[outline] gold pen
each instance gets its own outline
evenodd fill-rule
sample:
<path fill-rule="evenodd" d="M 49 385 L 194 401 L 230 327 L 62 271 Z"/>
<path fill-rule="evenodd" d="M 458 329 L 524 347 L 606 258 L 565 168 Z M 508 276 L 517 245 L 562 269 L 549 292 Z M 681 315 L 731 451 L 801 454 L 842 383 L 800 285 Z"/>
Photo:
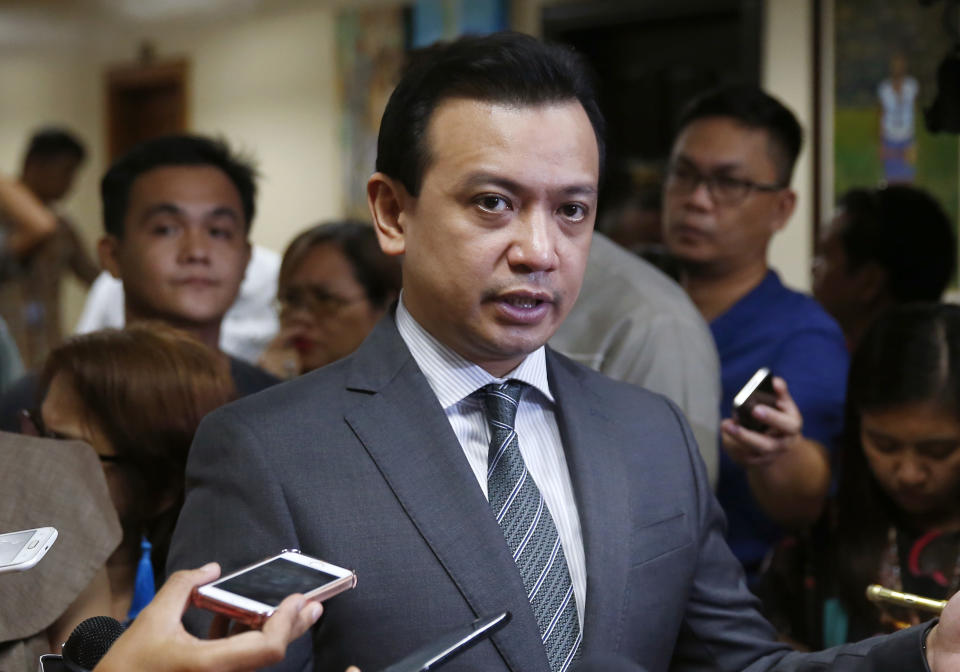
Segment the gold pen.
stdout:
<path fill-rule="evenodd" d="M 904 607 L 908 607 L 937 614 L 941 613 L 948 601 L 930 599 L 918 595 L 891 590 L 876 584 L 871 584 L 866 591 L 866 598 L 872 602 L 893 604 Z"/>

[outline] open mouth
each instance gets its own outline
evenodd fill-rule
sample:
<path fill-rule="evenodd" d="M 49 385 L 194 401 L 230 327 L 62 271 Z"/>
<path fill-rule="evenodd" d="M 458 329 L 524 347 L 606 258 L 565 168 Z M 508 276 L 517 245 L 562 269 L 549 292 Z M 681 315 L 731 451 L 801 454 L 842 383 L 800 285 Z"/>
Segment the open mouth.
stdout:
<path fill-rule="evenodd" d="M 543 301 L 539 299 L 531 297 L 515 296 L 508 296 L 503 300 L 508 304 L 514 307 L 522 309 L 531 309 L 543 303 Z"/>

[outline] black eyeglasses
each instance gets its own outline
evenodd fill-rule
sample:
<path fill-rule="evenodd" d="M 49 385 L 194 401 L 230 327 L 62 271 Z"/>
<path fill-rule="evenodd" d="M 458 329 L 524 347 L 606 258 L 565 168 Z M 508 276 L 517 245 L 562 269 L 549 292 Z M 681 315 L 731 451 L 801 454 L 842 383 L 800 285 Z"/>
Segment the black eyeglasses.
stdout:
<path fill-rule="evenodd" d="M 317 315 L 331 315 L 351 304 L 366 300 L 366 296 L 350 297 L 345 297 L 332 293 L 321 286 L 307 286 L 289 287 L 278 296 L 278 302 L 280 311 L 296 309 L 302 309 Z"/>
<path fill-rule="evenodd" d="M 24 409 L 20 411 L 21 434 L 59 440 L 80 440 L 74 437 L 48 429 L 43 422 L 42 415 L 39 411 Z M 106 455 L 97 453 L 100 462 L 109 463 L 122 463 L 126 461 L 121 455 Z"/>
<path fill-rule="evenodd" d="M 719 205 L 734 205 L 744 200 L 753 191 L 757 191 L 771 193 L 783 190 L 787 186 L 779 184 L 767 184 L 720 174 L 707 175 L 702 173 L 693 166 L 683 163 L 675 163 L 668 166 L 667 181 L 667 188 L 686 194 L 695 191 L 701 183 L 705 184 L 712 199 Z"/>

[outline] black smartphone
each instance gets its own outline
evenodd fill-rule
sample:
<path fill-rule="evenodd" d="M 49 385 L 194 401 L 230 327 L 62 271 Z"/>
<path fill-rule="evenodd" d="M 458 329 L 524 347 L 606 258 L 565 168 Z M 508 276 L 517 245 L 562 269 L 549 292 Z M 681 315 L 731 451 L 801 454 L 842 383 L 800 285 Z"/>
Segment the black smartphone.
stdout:
<path fill-rule="evenodd" d="M 436 669 L 448 660 L 499 630 L 510 620 L 511 612 L 504 612 L 499 615 L 479 618 L 471 623 L 451 631 L 399 661 L 385 668 L 380 672 L 423 672 Z"/>
<path fill-rule="evenodd" d="M 777 397 L 773 384 L 773 374 L 769 369 L 764 367 L 755 372 L 748 382 L 741 389 L 734 398 L 733 405 L 733 414 L 735 421 L 744 428 L 763 433 L 770 429 L 767 425 L 753 417 L 752 410 L 756 405 L 761 404 L 776 408 Z"/>

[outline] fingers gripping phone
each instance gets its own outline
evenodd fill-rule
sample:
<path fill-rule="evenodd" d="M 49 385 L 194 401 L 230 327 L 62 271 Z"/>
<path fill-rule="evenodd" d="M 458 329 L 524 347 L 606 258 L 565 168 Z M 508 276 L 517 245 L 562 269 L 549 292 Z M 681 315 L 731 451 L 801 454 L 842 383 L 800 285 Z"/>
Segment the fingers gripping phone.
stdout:
<path fill-rule="evenodd" d="M 761 368 L 756 372 L 737 394 L 733 401 L 733 415 L 736 422 L 746 429 L 762 433 L 768 431 L 769 427 L 752 415 L 753 408 L 759 404 L 770 406 L 776 408 L 777 395 L 773 385 L 773 373 L 767 368 Z"/>
<path fill-rule="evenodd" d="M 270 616 L 287 596 L 299 592 L 309 600 L 322 601 L 355 586 L 357 581 L 356 574 L 352 571 L 294 551 L 286 551 L 239 570 L 208 584 L 195 588 L 192 594 L 192 601 L 196 606 L 226 615 L 233 619 L 254 627 L 259 627 Z"/>
<path fill-rule="evenodd" d="M 0 573 L 15 571 L 23 571 L 34 567 L 52 546 L 58 535 L 58 531 L 53 527 L 38 528 L 0 534 Z"/>

